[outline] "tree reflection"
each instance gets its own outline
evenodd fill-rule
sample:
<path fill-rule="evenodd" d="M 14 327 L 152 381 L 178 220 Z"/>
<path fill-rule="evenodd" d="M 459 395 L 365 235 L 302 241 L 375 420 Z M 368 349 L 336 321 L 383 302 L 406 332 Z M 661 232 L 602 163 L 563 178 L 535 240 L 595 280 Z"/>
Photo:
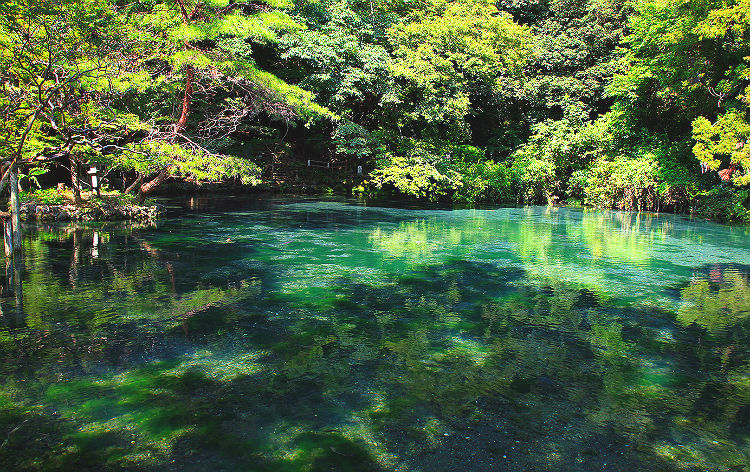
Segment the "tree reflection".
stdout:
<path fill-rule="evenodd" d="M 408 272 L 385 274 L 373 280 L 344 273 L 311 297 L 286 290 L 287 258 L 248 262 L 235 256 L 260 249 L 215 233 L 216 245 L 197 240 L 204 253 L 198 254 L 189 239 L 143 229 L 108 231 L 103 228 L 40 233 L 27 243 L 24 309 L 28 316 L 25 327 L 0 327 L 0 436 L 9 438 L 0 450 L 12 470 L 92 468 L 142 470 L 226 469 L 231 470 L 601 470 L 721 470 L 749 466 L 750 354 L 748 343 L 748 270 L 720 265 L 697 271 L 691 283 L 680 289 L 682 308 L 674 311 L 646 304 L 633 305 L 606 290 L 537 271 L 448 257 L 429 258 L 439 247 L 425 253 L 407 241 L 491 242 L 500 236 L 525 248 L 520 257 L 547 254 L 540 264 L 558 264 L 551 239 L 576 234 L 557 224 L 530 223 L 527 228 L 498 223 L 489 235 L 477 236 L 471 225 L 492 226 L 490 217 L 449 233 L 440 223 L 420 218 L 367 233 L 367 243 L 399 257 L 411 258 Z M 73 263 L 77 264 L 75 285 L 68 280 Z M 635 235 L 636 244 L 649 244 Z"/>
<path fill-rule="evenodd" d="M 696 274 L 688 285 L 681 290 L 681 297 L 685 303 L 679 311 L 678 316 L 679 321 L 685 326 L 696 324 L 705 329 L 713 336 L 721 336 L 728 330 L 745 325 L 750 321 L 750 271 L 731 266 L 726 267 L 716 266 L 711 268 L 705 273 Z"/>

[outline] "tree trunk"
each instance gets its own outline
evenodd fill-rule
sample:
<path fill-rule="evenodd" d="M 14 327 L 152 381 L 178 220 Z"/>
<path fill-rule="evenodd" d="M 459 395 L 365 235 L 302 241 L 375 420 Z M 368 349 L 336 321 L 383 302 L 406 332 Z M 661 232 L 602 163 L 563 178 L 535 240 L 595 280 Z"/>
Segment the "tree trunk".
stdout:
<path fill-rule="evenodd" d="M 13 237 L 13 250 L 15 251 L 20 250 L 22 245 L 21 236 L 20 207 L 20 202 L 18 178 L 18 166 L 15 162 L 11 164 L 10 175 L 10 188 L 11 214 Z"/>
<path fill-rule="evenodd" d="M 185 129 L 191 108 L 192 97 L 193 93 L 193 84 L 195 73 L 195 68 L 191 65 L 186 65 L 186 77 L 185 88 L 182 106 L 181 116 L 175 126 L 175 133 L 180 133 Z"/>
<path fill-rule="evenodd" d="M 144 175 L 139 173 L 137 179 L 129 186 L 124 190 L 124 194 L 128 194 L 134 190 L 137 186 L 143 179 Z"/>
<path fill-rule="evenodd" d="M 81 192 L 79 181 L 78 172 L 78 166 L 76 160 L 71 153 L 70 158 L 71 184 L 74 196 L 74 203 L 78 204 L 82 203 Z"/>
<path fill-rule="evenodd" d="M 10 164 L 5 165 L 7 166 L 3 166 L 4 171 L 3 174 L 2 178 L 0 181 L 0 195 L 5 189 L 5 188 L 8 184 L 10 172 Z"/>
<path fill-rule="evenodd" d="M 152 180 L 143 184 L 140 188 L 137 196 L 137 200 L 142 203 L 145 199 L 147 195 L 151 193 L 162 183 L 169 177 L 169 168 L 163 170 Z"/>

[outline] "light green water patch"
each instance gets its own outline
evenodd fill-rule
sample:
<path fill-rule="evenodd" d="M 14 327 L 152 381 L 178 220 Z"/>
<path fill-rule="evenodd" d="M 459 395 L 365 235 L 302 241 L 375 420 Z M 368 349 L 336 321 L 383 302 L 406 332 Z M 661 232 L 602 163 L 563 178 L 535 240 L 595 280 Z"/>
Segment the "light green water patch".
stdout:
<path fill-rule="evenodd" d="M 672 216 L 538 207 L 448 211 L 365 207 L 352 202 L 288 200 L 232 203 L 236 210 L 160 221 L 156 226 L 36 227 L 27 232 L 22 264 L 8 268 L 0 301 L 0 457 L 14 470 L 249 470 L 257 471 L 600 470 L 723 471 L 750 468 L 750 297 L 750 233 L 744 228 L 728 227 Z"/>

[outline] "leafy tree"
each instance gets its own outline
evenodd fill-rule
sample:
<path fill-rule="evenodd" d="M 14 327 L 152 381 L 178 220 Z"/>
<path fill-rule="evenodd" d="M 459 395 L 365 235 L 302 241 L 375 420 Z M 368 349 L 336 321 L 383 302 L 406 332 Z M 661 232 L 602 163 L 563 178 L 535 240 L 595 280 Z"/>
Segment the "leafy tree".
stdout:
<path fill-rule="evenodd" d="M 383 23 L 388 23 L 379 16 L 377 25 L 373 25 L 369 9 L 363 12 L 357 10 L 356 2 L 342 1 L 317 2 L 315 12 L 298 13 L 302 21 L 308 20 L 309 28 L 282 37 L 283 58 L 303 65 L 303 76 L 299 77 L 300 86 L 315 93 L 317 102 L 354 122 L 372 129 L 378 122 L 371 112 L 392 88 L 389 51 L 378 41 L 378 37 L 383 35 Z"/>
<path fill-rule="evenodd" d="M 387 152 L 381 155 L 378 167 L 372 174 L 372 182 L 378 189 L 394 190 L 405 195 L 420 199 L 438 200 L 449 195 L 461 185 L 460 175 L 450 165 L 450 158 L 446 150 L 418 142 L 412 142 L 405 145 L 404 151 L 397 154 Z"/>
<path fill-rule="evenodd" d="M 626 9 L 622 1 L 594 2 L 574 2 L 558 1 L 549 3 L 545 12 L 531 27 L 538 40 L 532 59 L 526 67 L 526 74 L 530 79 L 524 83 L 522 94 L 528 105 L 521 120 L 529 124 L 530 137 L 518 146 L 512 156 L 520 200 L 528 202 L 554 202 L 564 198 L 583 199 L 581 178 L 586 179 L 590 167 L 612 143 L 612 134 L 603 115 L 609 110 L 610 101 L 605 94 L 605 85 L 619 68 L 614 51 L 624 32 Z"/>
<path fill-rule="evenodd" d="M 744 218 L 745 193 L 735 187 L 750 185 L 748 98 L 748 0 L 594 0 L 586 2 L 562 0 L 431 0 L 386 2 L 381 0 L 156 0 L 8 1 L 0 5 L 0 73 L 1 79 L 0 172 L 16 183 L 22 175 L 12 163 L 33 167 L 55 159 L 69 166 L 75 194 L 80 195 L 78 169 L 82 164 L 103 162 L 134 177 L 127 189 L 144 198 L 170 177 L 198 182 L 236 179 L 248 184 L 260 182 L 262 161 L 321 159 L 376 168 L 369 181 L 374 188 L 432 200 L 530 202 L 571 201 L 622 208 L 689 210 L 714 217 Z"/>
<path fill-rule="evenodd" d="M 373 156 L 377 145 L 373 131 L 388 124 L 392 117 L 384 113 L 383 105 L 393 97 L 394 80 L 390 71 L 391 57 L 384 40 L 385 32 L 394 19 L 388 9 L 389 5 L 380 2 L 367 4 L 351 0 L 332 0 L 312 3 L 302 2 L 294 12 L 297 19 L 307 25 L 306 29 L 286 34 L 281 40 L 282 58 L 287 66 L 279 69 L 279 74 L 290 80 L 296 80 L 299 86 L 314 93 L 316 101 L 341 117 L 333 125 L 333 131 L 329 128 L 318 130 L 326 139 L 331 132 L 330 151 L 338 161 L 352 159 L 358 163 Z"/>
<path fill-rule="evenodd" d="M 718 106 L 724 108 L 713 124 L 703 115 L 693 120 L 693 136 L 697 142 L 694 151 L 697 158 L 708 168 L 716 170 L 724 166 L 730 166 L 722 175 L 722 180 L 732 179 L 736 185 L 750 185 L 750 155 L 746 146 L 750 131 L 750 124 L 747 118 L 750 88 L 746 83 L 750 75 L 748 66 L 750 31 L 750 5 L 746 0 L 722 3 L 719 8 L 710 11 L 706 17 L 697 25 L 695 32 L 702 40 L 710 40 L 721 45 L 723 63 L 717 64 L 721 77 L 714 88 L 709 88 L 709 92 L 717 98 Z M 734 172 L 738 167 L 740 172 Z"/>
<path fill-rule="evenodd" d="M 530 120 L 538 122 L 547 119 L 576 119 L 591 120 L 608 111 L 611 101 L 605 95 L 605 84 L 619 68 L 614 50 L 623 37 L 627 10 L 622 0 L 606 0 L 593 2 L 560 1 L 550 2 L 547 14 L 542 20 L 532 25 L 532 30 L 538 39 L 534 55 L 525 70 L 529 79 L 524 85 L 524 94 L 531 108 L 528 113 Z"/>
<path fill-rule="evenodd" d="M 174 90 L 181 83 L 179 115 L 167 126 L 173 106 L 167 100 L 150 110 L 136 99 L 123 104 L 140 104 L 132 110 L 141 122 L 150 124 L 147 136 L 131 146 L 117 164 L 137 171 L 139 176 L 136 182 L 156 176 L 140 185 L 140 197 L 149 193 L 170 176 L 179 176 L 194 180 L 216 180 L 220 178 L 237 177 L 247 183 L 257 181 L 258 168 L 252 163 L 225 152 L 235 143 L 228 137 L 247 134 L 251 120 L 261 114 L 287 121 L 300 116 L 310 119 L 319 116 L 332 116 L 327 110 L 314 103 L 310 93 L 285 83 L 274 75 L 259 68 L 253 59 L 253 47 L 277 43 L 280 34 L 302 28 L 283 11 L 292 4 L 282 1 L 236 3 L 225 0 L 191 3 L 186 0 L 170 2 L 156 0 L 127 5 L 123 10 L 141 34 L 152 53 L 143 63 L 152 76 L 152 84 Z"/>
<path fill-rule="evenodd" d="M 720 172 L 723 181 L 732 179 L 736 185 L 750 185 L 750 149 L 746 145 L 747 141 L 750 136 L 750 125 L 745 114 L 734 110 L 718 116 L 716 123 L 711 123 L 706 117 L 698 117 L 693 122 L 693 136 L 697 142 L 693 149 L 694 154 L 707 169 L 717 170 L 724 165 L 730 166 L 724 171 Z M 740 167 L 740 171 L 735 173 L 736 167 Z"/>
<path fill-rule="evenodd" d="M 746 2 L 669 2 L 641 1 L 635 3 L 636 13 L 630 19 L 632 33 L 625 39 L 627 72 L 616 77 L 610 89 L 619 100 L 618 107 L 648 129 L 666 132 L 673 139 L 688 139 L 691 131 L 696 144 L 693 149 L 694 156 L 702 163 L 704 172 L 730 166 L 730 170 L 721 174 L 722 180 L 733 179 L 738 186 L 750 183 L 748 168 L 750 161 L 744 147 L 750 128 L 747 123 L 747 58 L 750 53 Z"/>
<path fill-rule="evenodd" d="M 88 0 L 82 2 L 64 1 L 32 0 L 28 2 L 4 2 L 0 7 L 0 99 L 0 154 L 5 158 L 11 185 L 11 201 L 14 231 L 14 246 L 20 247 L 20 209 L 18 181 L 18 166 L 22 164 L 31 165 L 50 147 L 63 151 L 69 156 L 73 187 L 78 190 L 77 161 L 74 149 L 82 143 L 87 148 L 90 131 L 81 117 L 86 115 L 99 97 L 97 90 L 121 61 L 121 24 L 104 1 Z M 80 201 L 80 193 L 76 190 L 76 197 Z"/>
<path fill-rule="evenodd" d="M 471 139 L 471 131 L 467 119 L 470 115 L 489 113 L 501 105 L 505 84 L 519 76 L 532 39 L 528 29 L 513 22 L 509 15 L 499 12 L 492 2 L 482 0 L 462 1 L 430 0 L 389 30 L 389 39 L 393 46 L 393 75 L 398 85 L 397 99 L 394 103 L 402 112 L 395 125 L 413 137 L 425 139 L 447 139 L 460 142 Z"/>

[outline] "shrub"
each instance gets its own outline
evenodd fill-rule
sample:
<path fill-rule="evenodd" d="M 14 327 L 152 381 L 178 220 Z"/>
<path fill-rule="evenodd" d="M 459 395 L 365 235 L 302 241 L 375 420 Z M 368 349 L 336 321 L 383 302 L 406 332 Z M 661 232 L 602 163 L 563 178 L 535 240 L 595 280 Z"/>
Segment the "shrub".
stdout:
<path fill-rule="evenodd" d="M 596 162 L 589 172 L 584 191 L 585 203 L 594 206 L 627 210 L 636 210 L 655 209 L 658 201 L 657 188 L 658 184 L 657 177 L 659 166 L 653 154 L 649 154 L 643 157 L 637 158 L 618 157 L 610 161 L 605 159 Z"/>
<path fill-rule="evenodd" d="M 560 184 L 556 176 L 556 169 L 555 164 L 547 160 L 530 157 L 523 155 L 516 159 L 511 168 L 511 173 L 514 184 L 519 200 L 524 203 L 554 203 L 558 197 L 560 188 Z"/>
<path fill-rule="evenodd" d="M 481 161 L 466 165 L 456 166 L 456 170 L 461 176 L 461 184 L 455 191 L 453 197 L 455 201 L 467 203 L 489 203 L 510 202 L 514 201 L 512 187 L 511 170 L 504 165 L 490 161 Z"/>
<path fill-rule="evenodd" d="M 406 155 L 398 155 L 388 152 L 381 154 L 378 160 L 378 168 L 372 172 L 370 184 L 379 189 L 394 190 L 402 194 L 420 199 L 427 198 L 434 201 L 453 193 L 461 184 L 460 175 L 450 168 L 448 155 L 438 154 L 439 150 L 418 144 L 407 151 Z"/>
<path fill-rule="evenodd" d="M 750 190 L 738 190 L 727 185 L 723 185 L 698 194 L 695 209 L 695 214 L 700 217 L 723 222 L 750 222 Z"/>
<path fill-rule="evenodd" d="M 59 205 L 65 203 L 66 199 L 64 195 L 59 192 L 56 188 L 52 188 L 48 189 L 39 189 L 34 191 L 20 192 L 20 198 L 22 202 L 31 202 L 52 205 Z"/>

